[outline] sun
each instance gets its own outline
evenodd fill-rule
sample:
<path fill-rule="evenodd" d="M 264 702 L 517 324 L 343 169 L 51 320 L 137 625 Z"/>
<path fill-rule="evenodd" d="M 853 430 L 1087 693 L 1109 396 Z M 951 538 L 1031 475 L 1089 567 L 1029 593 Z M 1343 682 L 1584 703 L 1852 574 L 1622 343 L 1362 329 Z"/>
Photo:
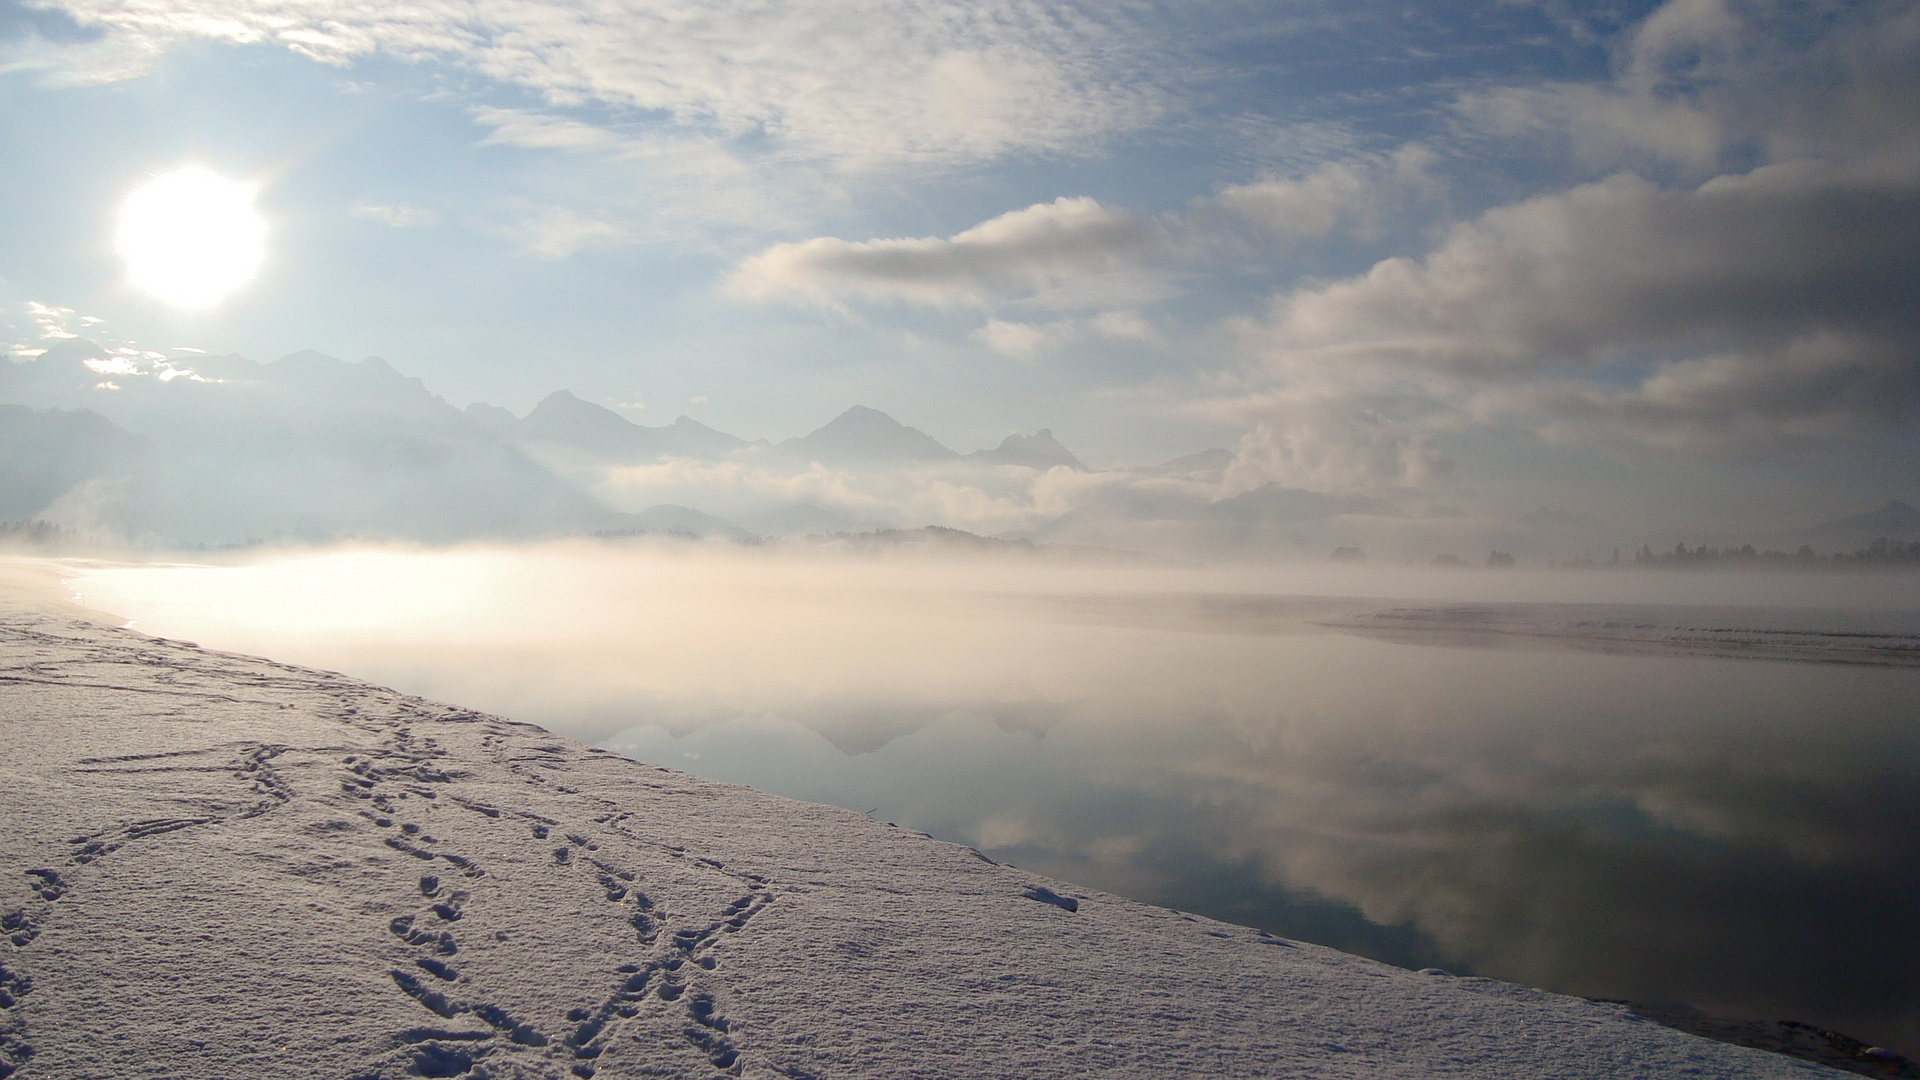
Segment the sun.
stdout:
<path fill-rule="evenodd" d="M 155 177 L 133 190 L 120 209 L 115 247 L 126 262 L 130 284 L 178 308 L 197 309 L 210 308 L 247 282 L 265 259 L 266 223 L 253 206 L 256 191 L 254 185 L 231 180 L 200 167 L 187 167 Z"/>

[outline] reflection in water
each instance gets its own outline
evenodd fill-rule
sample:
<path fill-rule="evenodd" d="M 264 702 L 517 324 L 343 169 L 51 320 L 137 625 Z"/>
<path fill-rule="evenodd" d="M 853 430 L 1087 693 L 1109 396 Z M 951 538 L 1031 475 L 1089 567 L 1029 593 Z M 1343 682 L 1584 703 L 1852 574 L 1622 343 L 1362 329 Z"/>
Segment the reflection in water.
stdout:
<path fill-rule="evenodd" d="M 1073 881 L 1406 963 L 1435 964 L 1586 995 L 1683 1002 L 1726 1015 L 1811 1020 L 1909 1051 L 1920 1049 L 1920 936 L 1910 916 L 1920 898 L 1919 669 L 1521 648 L 1450 648 L 1344 635 L 1316 627 L 1380 608 L 1364 600 L 1222 600 L 1234 583 L 1157 572 L 874 564 L 810 564 L 625 555 L 616 560 L 555 552 L 316 556 L 236 570 L 149 569 L 86 574 L 75 585 L 95 605 L 139 618 L 141 628 L 323 666 L 503 713 L 699 774 L 866 811 Z"/>

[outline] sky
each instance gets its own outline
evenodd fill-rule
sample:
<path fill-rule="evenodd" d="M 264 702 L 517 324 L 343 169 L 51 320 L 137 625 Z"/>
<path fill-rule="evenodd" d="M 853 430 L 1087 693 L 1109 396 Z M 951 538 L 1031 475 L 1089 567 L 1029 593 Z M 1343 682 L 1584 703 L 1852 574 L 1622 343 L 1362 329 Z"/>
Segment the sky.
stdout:
<path fill-rule="evenodd" d="M 521 412 L 561 387 L 653 426 L 682 414 L 751 439 L 803 435 L 854 403 L 877 407 L 965 452 L 1046 426 L 1092 466 L 1143 465 L 1214 446 L 1234 450 L 1233 488 L 1267 484 L 1514 518 L 1541 507 L 1649 529 L 1677 523 L 1762 531 L 1920 499 L 1920 5 L 1911 2 L 1331 3 L 755 2 L 428 0 L 398 8 L 349 0 L 0 0 L 0 334 L 18 362 L 67 332 L 110 343 L 274 358 L 308 348 L 350 359 L 377 354 L 457 405 L 483 400 Z M 267 234 L 260 270 L 216 305 L 187 311 L 133 285 L 113 243 L 117 209 L 144 180 L 192 164 L 255 187 Z"/>

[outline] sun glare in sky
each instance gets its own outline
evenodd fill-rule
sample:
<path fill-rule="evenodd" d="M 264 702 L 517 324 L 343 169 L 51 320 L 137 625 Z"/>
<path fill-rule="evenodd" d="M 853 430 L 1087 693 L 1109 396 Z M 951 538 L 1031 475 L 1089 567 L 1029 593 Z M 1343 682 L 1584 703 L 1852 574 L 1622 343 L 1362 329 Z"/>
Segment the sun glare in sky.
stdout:
<path fill-rule="evenodd" d="M 135 287 L 179 308 L 198 309 L 211 307 L 248 282 L 264 259 L 266 223 L 253 206 L 255 186 L 231 180 L 200 167 L 188 167 L 155 177 L 134 190 L 120 209 L 115 246 L 127 264 L 129 280 Z"/>

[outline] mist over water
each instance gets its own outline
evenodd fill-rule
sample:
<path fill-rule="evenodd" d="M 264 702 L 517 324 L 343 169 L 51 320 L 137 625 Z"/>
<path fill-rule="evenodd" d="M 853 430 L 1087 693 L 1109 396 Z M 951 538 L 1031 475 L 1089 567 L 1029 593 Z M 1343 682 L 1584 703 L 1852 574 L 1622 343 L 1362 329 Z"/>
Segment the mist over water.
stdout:
<path fill-rule="evenodd" d="M 1465 604 L 1519 626 L 1504 605 L 1610 605 L 1619 625 L 1865 630 L 1895 640 L 1920 609 L 1914 576 L 1474 572 L 1325 566 L 1207 569 L 1025 559 L 946 560 L 704 547 L 564 545 L 511 549 L 344 549 L 265 556 L 226 566 L 76 566 L 69 585 L 89 607 L 134 619 L 139 630 L 326 668 L 513 717 L 675 769 L 865 811 L 1067 880 L 1416 966 L 1434 965 L 1587 995 L 1685 1003 L 1727 1016 L 1806 1019 L 1910 1052 L 1920 1045 L 1920 936 L 1909 917 L 1920 897 L 1919 667 L 1904 663 L 1816 663 L 1691 654 L 1655 636 L 1631 647 L 1576 634 L 1384 637 L 1366 629 L 1382 610 L 1450 611 Z"/>

